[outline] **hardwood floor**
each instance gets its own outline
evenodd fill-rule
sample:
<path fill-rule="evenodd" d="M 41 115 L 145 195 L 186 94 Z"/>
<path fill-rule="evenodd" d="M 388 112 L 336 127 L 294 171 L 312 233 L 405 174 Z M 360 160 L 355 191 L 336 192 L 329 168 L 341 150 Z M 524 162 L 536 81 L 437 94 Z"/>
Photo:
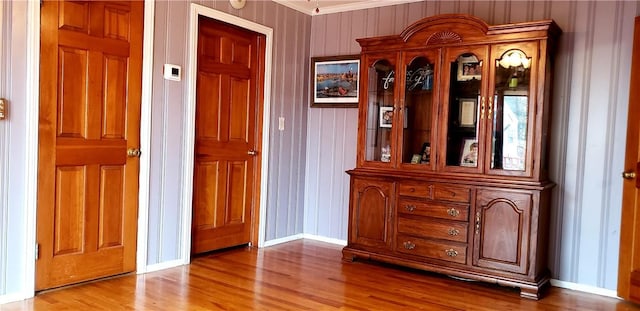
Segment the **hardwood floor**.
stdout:
<path fill-rule="evenodd" d="M 191 265 L 140 275 L 129 275 L 41 293 L 32 299 L 0 306 L 0 310 L 286 310 L 546 310 L 640 310 L 639 306 L 616 299 L 552 287 L 540 302 L 519 298 L 519 290 L 481 283 L 456 280 L 445 276 L 363 261 L 345 263 L 341 261 L 341 247 L 311 240 L 299 240 L 259 250 L 246 247 L 194 258 Z"/>

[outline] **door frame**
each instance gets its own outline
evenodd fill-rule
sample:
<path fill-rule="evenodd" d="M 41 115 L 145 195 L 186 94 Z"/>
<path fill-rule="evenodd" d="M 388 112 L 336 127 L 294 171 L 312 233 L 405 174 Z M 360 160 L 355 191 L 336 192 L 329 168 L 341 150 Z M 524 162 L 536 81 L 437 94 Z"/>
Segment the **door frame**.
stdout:
<path fill-rule="evenodd" d="M 258 212 L 253 218 L 252 227 L 258 221 L 258 247 L 264 247 L 265 233 L 266 202 L 268 171 L 269 136 L 271 93 L 272 49 L 273 35 L 273 29 L 269 27 L 223 12 L 197 4 L 190 3 L 189 25 L 188 62 L 186 79 L 187 87 L 187 99 L 184 111 L 184 125 L 183 132 L 184 142 L 182 151 L 183 157 L 182 161 L 183 165 L 182 176 L 183 184 L 181 206 L 181 242 L 180 251 L 182 255 L 183 265 L 191 262 L 191 236 L 194 162 L 196 89 L 198 26 L 198 17 L 203 16 L 240 27 L 245 29 L 265 35 L 264 75 L 263 84 L 263 105 L 262 124 L 262 147 L 259 153 L 261 158 Z M 251 241 L 256 237 L 252 233 Z"/>
<path fill-rule="evenodd" d="M 26 111 L 26 164 L 25 188 L 26 196 L 25 209 L 26 219 L 25 224 L 26 232 L 24 257 L 26 262 L 34 262 L 26 265 L 22 294 L 20 298 L 25 299 L 33 297 L 35 293 L 36 228 L 38 161 L 38 153 L 39 139 L 38 135 L 39 121 L 40 31 L 41 24 L 40 17 L 40 0 L 29 0 L 27 6 L 27 39 L 27 54 Z M 143 152 L 140 158 L 138 209 L 136 268 L 136 274 L 145 273 L 147 268 L 148 213 L 149 207 L 149 180 L 150 158 L 149 153 L 144 151 L 149 150 L 151 142 L 151 111 L 154 29 L 155 1 L 145 1 L 143 20 L 144 27 L 143 40 L 142 80 L 140 132 L 140 146 Z"/>

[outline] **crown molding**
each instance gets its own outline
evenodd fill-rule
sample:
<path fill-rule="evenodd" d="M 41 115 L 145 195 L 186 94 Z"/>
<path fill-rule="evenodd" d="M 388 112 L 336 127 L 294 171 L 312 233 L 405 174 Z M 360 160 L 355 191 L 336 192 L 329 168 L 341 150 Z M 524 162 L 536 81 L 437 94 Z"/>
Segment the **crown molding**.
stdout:
<path fill-rule="evenodd" d="M 307 0 L 271 0 L 274 2 L 293 9 L 311 16 L 337 13 L 358 10 L 380 7 L 402 4 L 417 2 L 421 2 L 424 0 L 376 0 L 356 1 L 352 1 L 352 3 L 332 5 L 326 2 L 334 2 L 332 1 L 320 1 L 320 12 L 316 13 L 315 10 L 315 5 L 311 8 L 309 8 Z M 311 0 L 310 3 L 315 3 L 315 0 Z"/>

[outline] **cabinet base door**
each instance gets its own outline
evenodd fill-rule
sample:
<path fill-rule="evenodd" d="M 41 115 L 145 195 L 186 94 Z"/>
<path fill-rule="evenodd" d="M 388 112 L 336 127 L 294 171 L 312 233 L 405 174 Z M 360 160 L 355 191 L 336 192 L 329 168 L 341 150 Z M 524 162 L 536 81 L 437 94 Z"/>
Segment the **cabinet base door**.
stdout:
<path fill-rule="evenodd" d="M 393 193 L 393 183 L 388 181 L 373 179 L 360 179 L 354 178 L 352 182 L 350 214 L 349 241 L 349 245 L 353 244 L 367 248 L 391 249 L 391 226 L 390 222 L 392 201 L 391 193 Z"/>
<path fill-rule="evenodd" d="M 478 189 L 477 194 L 475 221 L 475 231 L 474 256 L 473 260 L 474 266 L 522 274 L 528 274 L 529 237 L 531 230 L 532 208 L 532 193 L 504 191 L 492 189 Z"/>

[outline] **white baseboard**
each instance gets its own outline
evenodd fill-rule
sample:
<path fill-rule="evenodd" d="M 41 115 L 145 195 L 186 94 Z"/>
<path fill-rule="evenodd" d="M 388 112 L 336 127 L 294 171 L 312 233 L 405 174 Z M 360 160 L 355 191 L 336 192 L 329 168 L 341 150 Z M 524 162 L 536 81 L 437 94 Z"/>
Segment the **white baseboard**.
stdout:
<path fill-rule="evenodd" d="M 338 239 L 315 235 L 309 234 L 303 234 L 303 238 L 313 240 L 325 242 L 327 243 L 345 246 L 347 245 L 347 241 Z"/>
<path fill-rule="evenodd" d="M 604 296 L 621 299 L 617 295 L 617 291 L 597 287 L 593 286 L 569 282 L 553 279 L 550 280 L 552 286 L 557 287 L 589 293 Z"/>
<path fill-rule="evenodd" d="M 295 235 L 289 236 L 281 238 L 265 241 L 261 248 L 266 247 L 272 246 L 292 241 L 297 240 L 304 238 L 304 234 L 297 234 Z"/>
<path fill-rule="evenodd" d="M 185 265 L 184 261 L 182 260 L 172 260 L 174 261 L 170 261 L 152 265 L 148 265 L 143 273 L 148 273 L 163 270 L 165 269 L 177 267 Z"/>
<path fill-rule="evenodd" d="M 330 238 L 322 236 L 303 233 L 304 234 L 298 234 L 285 237 L 277 239 L 267 241 L 260 247 L 267 247 L 276 245 L 296 240 L 302 239 L 306 239 L 319 241 L 343 246 L 347 246 L 347 241 L 338 239 Z"/>
<path fill-rule="evenodd" d="M 30 295 L 25 293 L 14 293 L 10 294 L 2 295 L 0 297 L 0 305 L 4 304 L 6 303 L 15 302 L 31 298 L 33 297 L 33 294 Z M 2 310 L 1 305 L 0 307 Z"/>

